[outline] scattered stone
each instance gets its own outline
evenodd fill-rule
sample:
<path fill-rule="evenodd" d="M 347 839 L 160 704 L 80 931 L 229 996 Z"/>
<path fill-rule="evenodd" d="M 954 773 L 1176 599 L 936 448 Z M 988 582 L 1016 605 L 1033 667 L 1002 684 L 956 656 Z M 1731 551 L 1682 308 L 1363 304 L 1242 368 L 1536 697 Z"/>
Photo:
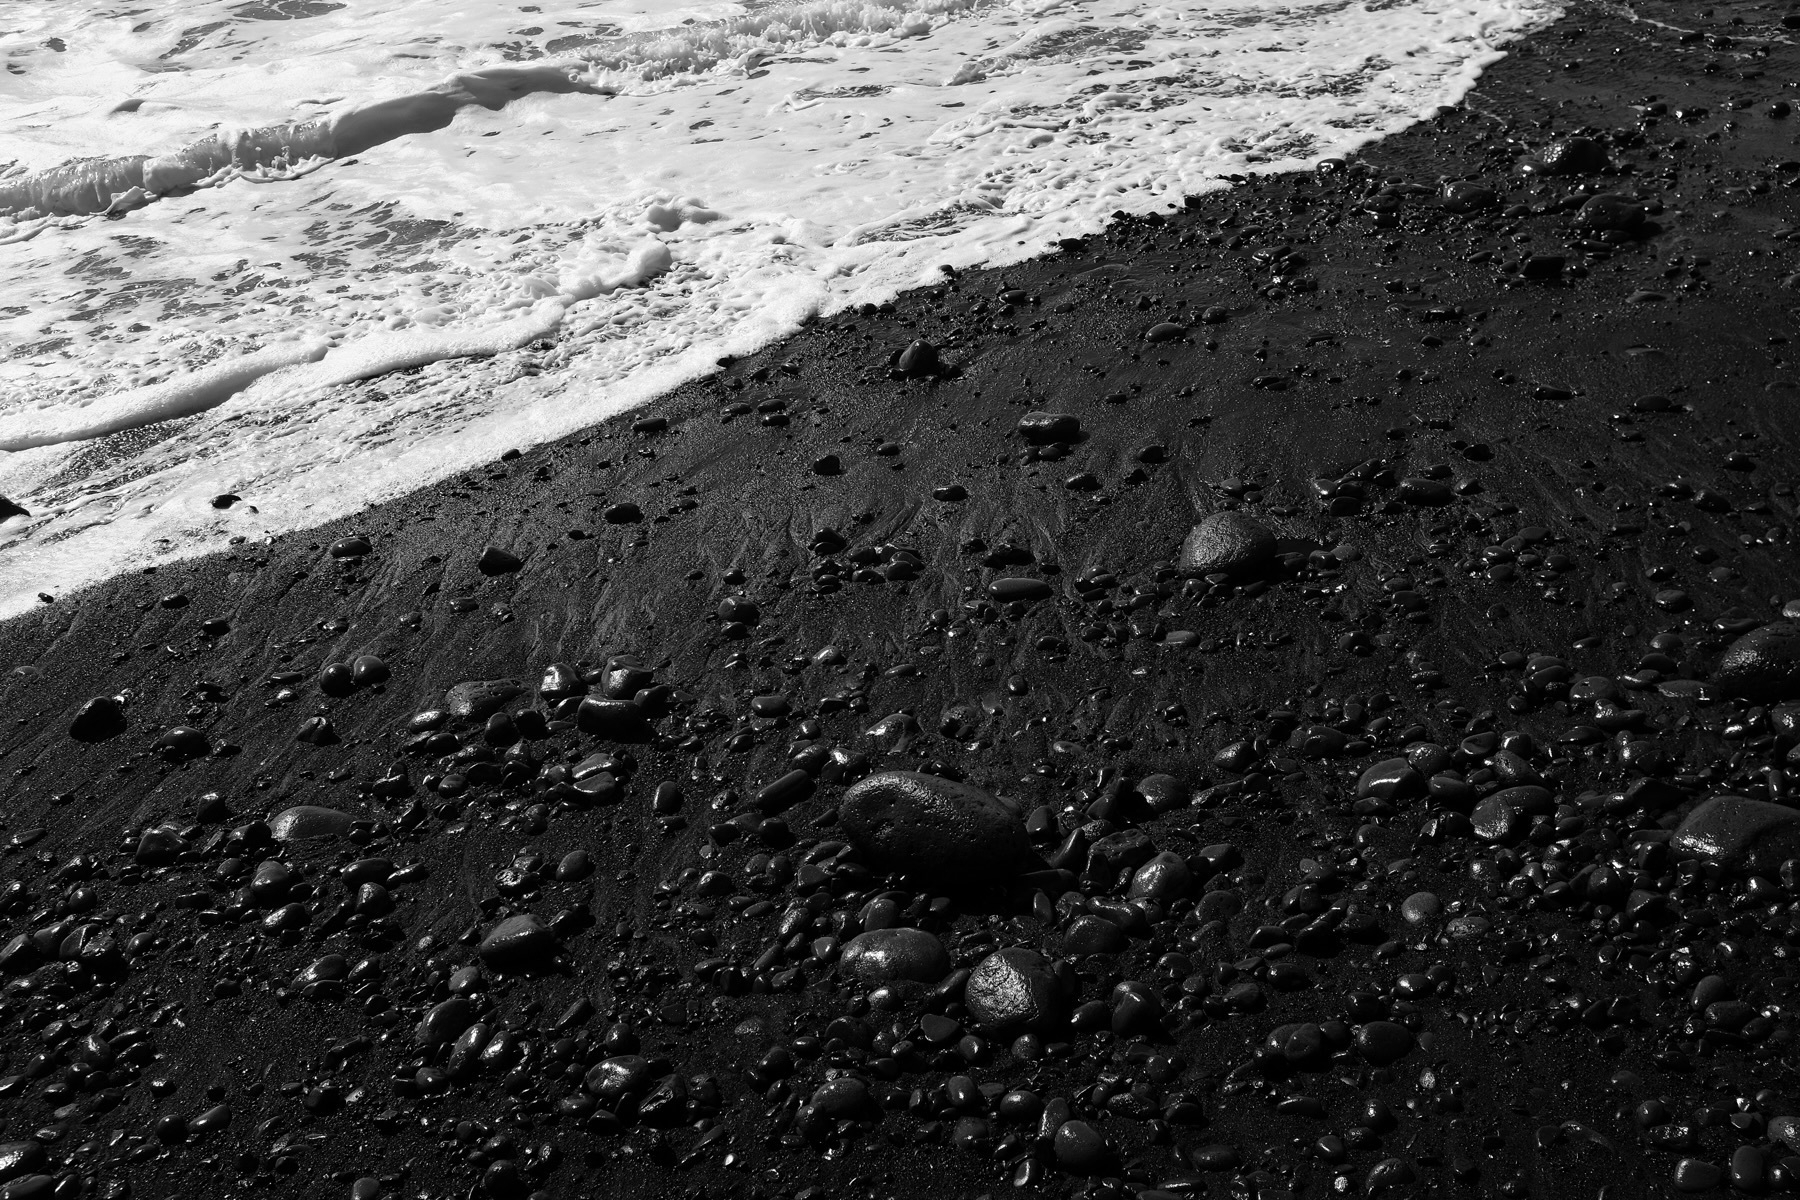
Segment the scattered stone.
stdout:
<path fill-rule="evenodd" d="M 492 576 L 517 572 L 524 566 L 523 560 L 511 552 L 488 544 L 483 550 L 477 563 L 477 568 L 483 575 Z"/>
<path fill-rule="evenodd" d="M 483 936 L 478 951 L 483 963 L 490 969 L 499 973 L 534 974 L 550 969 L 561 947 L 555 933 L 534 914 L 526 913 L 507 918 L 494 926 Z"/>
<path fill-rule="evenodd" d="M 198 729 L 187 726 L 174 726 L 160 734 L 152 743 L 152 749 L 169 762 L 184 762 L 207 755 L 211 748 L 206 735 Z"/>
<path fill-rule="evenodd" d="M 1053 1031 L 1065 1014 L 1064 989 L 1049 960 L 1032 949 L 1008 948 L 987 955 L 975 965 L 964 988 L 964 1002 L 972 1019 L 983 1029 L 995 1032 L 1026 1028 L 1046 1033 Z"/>
<path fill-rule="evenodd" d="M 894 361 L 894 367 L 898 374 L 907 378 L 923 378 L 937 373 L 942 369 L 937 348 L 927 341 L 915 340 L 898 353 Z"/>
<path fill-rule="evenodd" d="M 1191 529 L 1180 549 L 1177 565 L 1179 573 L 1191 577 L 1203 577 L 1217 573 L 1241 579 L 1256 574 L 1272 564 L 1278 551 L 1278 542 L 1274 534 L 1255 520 L 1236 511 L 1221 511 L 1207 516 Z"/>
<path fill-rule="evenodd" d="M 1727 647 L 1714 670 L 1711 682 L 1723 694 L 1768 703 L 1800 698 L 1800 623 L 1782 620 L 1763 625 L 1739 637 Z"/>
<path fill-rule="evenodd" d="M 124 732 L 127 727 L 123 701 L 118 697 L 103 696 L 88 700 L 77 713 L 69 726 L 69 736 L 76 740 L 86 742 L 98 742 L 107 740 Z"/>
<path fill-rule="evenodd" d="M 1072 443 L 1079 438 L 1081 431 L 1080 418 L 1072 414 L 1032 411 L 1019 418 L 1017 426 L 1019 432 L 1028 442 L 1039 445 L 1046 445 L 1054 443 Z"/>
<path fill-rule="evenodd" d="M 898 927 L 873 930 L 859 934 L 844 945 L 840 958 L 840 966 L 843 971 L 861 982 L 868 984 L 907 980 L 923 983 L 935 983 L 950 972 L 951 960 L 941 941 L 931 933 L 913 928 Z"/>
<path fill-rule="evenodd" d="M 276 841 L 301 841 L 325 838 L 341 837 L 348 833 L 355 824 L 354 818 L 342 811 L 320 806 L 303 805 L 285 809 L 270 819 L 269 828 Z"/>
<path fill-rule="evenodd" d="M 1708 799 L 1695 808 L 1678 826 L 1671 840 L 1671 850 L 1675 855 L 1708 859 L 1772 875 L 1784 860 L 1800 856 L 1800 810 L 1743 796 L 1723 795 Z"/>
<path fill-rule="evenodd" d="M 874 865 L 965 890 L 1000 884 L 1036 862 L 1019 815 L 1013 809 L 977 787 L 940 777 L 904 771 L 886 771 L 869 776 L 849 789 L 838 807 L 841 825 Z"/>
<path fill-rule="evenodd" d="M 501 710 L 505 705 L 525 692 L 525 686 L 515 679 L 496 679 L 492 680 L 467 681 L 453 685 L 446 694 L 446 702 L 451 716 L 461 720 L 483 720 Z"/>
<path fill-rule="evenodd" d="M 1040 579 L 1016 577 L 997 579 L 991 582 L 988 589 L 991 597 L 998 603 L 1030 603 L 1050 598 L 1054 594 L 1050 584 Z"/>

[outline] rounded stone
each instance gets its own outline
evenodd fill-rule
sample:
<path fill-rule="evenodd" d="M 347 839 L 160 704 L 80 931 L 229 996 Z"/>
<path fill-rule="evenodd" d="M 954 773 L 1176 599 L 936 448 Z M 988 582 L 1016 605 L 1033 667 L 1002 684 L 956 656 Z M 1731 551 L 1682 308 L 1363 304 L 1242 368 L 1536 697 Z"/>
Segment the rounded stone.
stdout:
<path fill-rule="evenodd" d="M 1364 1060 L 1375 1066 L 1384 1066 L 1399 1060 L 1411 1051 L 1414 1045 L 1414 1035 L 1404 1026 L 1390 1021 L 1372 1021 L 1357 1028 L 1354 1039 L 1356 1050 Z"/>
<path fill-rule="evenodd" d="M 485 965 L 497 972 L 527 973 L 548 968 L 559 947 L 558 938 L 535 914 L 526 913 L 507 918 L 496 925 L 483 937 L 478 952 Z"/>
<path fill-rule="evenodd" d="M 871 1098 L 867 1085 L 861 1080 L 851 1077 L 841 1077 L 825 1083 L 814 1091 L 810 1103 L 815 1112 L 832 1120 L 854 1120 L 866 1115 L 871 1107 Z"/>
<path fill-rule="evenodd" d="M 1181 856 L 1171 851 L 1161 851 L 1138 868 L 1133 876 L 1128 895 L 1133 898 L 1147 898 L 1166 901 L 1184 894 L 1192 884 L 1192 873 Z"/>
<path fill-rule="evenodd" d="M 1054 1152 L 1059 1166 L 1074 1174 L 1093 1175 L 1101 1173 L 1109 1167 L 1113 1158 L 1111 1149 L 1102 1133 L 1092 1125 L 1084 1121 L 1071 1120 L 1063 1123 L 1057 1130 L 1054 1137 Z"/>
<path fill-rule="evenodd" d="M 341 836 L 349 832 L 355 820 L 345 812 L 319 806 L 303 805 L 289 808 L 277 814 L 269 822 L 270 830 L 276 840 L 291 841 Z"/>
<path fill-rule="evenodd" d="M 474 1022 L 475 1015 L 473 1007 L 468 999 L 461 997 L 453 997 L 432 1007 L 419 1022 L 415 1030 L 415 1039 L 418 1044 L 428 1047 L 435 1047 L 452 1041 Z"/>
<path fill-rule="evenodd" d="M 988 589 L 990 596 L 998 603 L 1023 602 L 1033 602 L 1049 598 L 1053 593 L 1051 586 L 1043 580 L 1029 577 L 998 578 L 991 582 Z"/>
<path fill-rule="evenodd" d="M 1800 856 L 1800 810 L 1743 796 L 1723 795 L 1708 799 L 1695 808 L 1677 828 L 1671 840 L 1671 852 L 1676 859 L 1693 857 L 1717 861 L 1746 869 L 1773 874 L 1786 859 Z"/>
<path fill-rule="evenodd" d="M 453 717 L 464 720 L 484 720 L 526 690 L 519 681 L 511 679 L 465 681 L 452 686 L 446 694 L 447 705 Z"/>
<path fill-rule="evenodd" d="M 1093 915 L 1082 915 L 1073 920 L 1063 935 L 1062 944 L 1064 953 L 1071 956 L 1116 954 L 1124 950 L 1129 944 L 1125 931 L 1112 921 Z"/>
<path fill-rule="evenodd" d="M 966 783 L 914 772 L 890 771 L 872 775 L 848 789 L 839 807 L 840 822 L 846 833 L 873 865 L 965 890 L 1001 883 L 1036 864 L 1020 813 L 984 791 Z"/>
<path fill-rule="evenodd" d="M 96 742 L 106 740 L 125 731 L 126 725 L 123 702 L 116 696 L 101 696 L 86 701 L 71 722 L 68 733 L 71 738 L 85 742 Z"/>
<path fill-rule="evenodd" d="M 1426 789 L 1426 780 L 1407 758 L 1393 758 L 1376 763 L 1365 770 L 1359 777 L 1356 790 L 1358 798 L 1373 798 L 1390 801 L 1411 798 L 1423 795 Z"/>
<path fill-rule="evenodd" d="M 1040 444 L 1059 442 L 1072 442 L 1080 436 L 1081 421 L 1076 415 L 1032 410 L 1021 417 L 1017 425 L 1018 432 L 1029 442 Z"/>
<path fill-rule="evenodd" d="M 1064 1009 L 1064 992 L 1049 960 L 1035 950 L 1009 947 L 989 954 L 974 967 L 964 989 L 964 1004 L 971 1018 L 984 1030 L 999 1031 L 1022 1027 L 1041 1031 L 1051 1028 L 1061 1019 Z"/>
<path fill-rule="evenodd" d="M 1764 703 L 1770 703 L 1800 698 L 1800 622 L 1776 621 L 1745 633 L 1726 648 L 1713 673 L 1712 682 L 1722 694 Z"/>
<path fill-rule="evenodd" d="M 862 982 L 872 984 L 903 980 L 935 984 L 951 971 L 951 960 L 943 944 L 935 935 L 920 929 L 895 927 L 873 930 L 856 935 L 843 947 L 840 958 L 841 970 Z"/>
<path fill-rule="evenodd" d="M 1401 913 L 1404 920 L 1413 925 L 1423 924 L 1438 919 L 1443 911 L 1443 905 L 1439 897 L 1434 892 L 1422 891 L 1411 895 L 1401 904 Z"/>
<path fill-rule="evenodd" d="M 1223 511 L 1208 515 L 1192 528 L 1180 548 L 1177 565 L 1183 576 L 1201 577 L 1217 573 L 1240 577 L 1255 574 L 1273 562 L 1278 550 L 1278 541 L 1273 533 L 1257 521 L 1236 511 Z"/>

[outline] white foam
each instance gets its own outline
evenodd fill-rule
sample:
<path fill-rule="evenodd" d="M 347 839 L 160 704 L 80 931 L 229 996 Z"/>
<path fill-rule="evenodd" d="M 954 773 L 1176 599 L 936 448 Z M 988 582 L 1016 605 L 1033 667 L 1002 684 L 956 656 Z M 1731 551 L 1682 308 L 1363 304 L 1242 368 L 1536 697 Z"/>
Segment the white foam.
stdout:
<path fill-rule="evenodd" d="M 426 0 L 370 0 L 331 10 L 328 0 L 171 0 L 146 22 L 93 0 L 12 0 L 0 50 L 22 74 L 0 73 L 0 196 L 21 219 L 0 225 L 0 448 L 0 489 L 34 511 L 0 529 L 0 615 L 127 567 L 217 548 L 225 536 L 301 528 L 599 419 L 789 332 L 810 314 L 888 297 L 952 267 L 1012 263 L 1103 225 L 1114 210 L 1162 210 L 1233 172 L 1285 169 L 1351 149 L 1458 98 L 1507 39 L 1556 15 L 1546 0 L 1439 0 L 1150 3 L 1145 0 L 832 0 L 773 6 L 548 0 L 536 12 Z M 161 436 L 86 455 L 77 439 L 180 416 Z M 55 192 L 117 219 L 35 202 Z M 227 490 L 253 503 L 220 512 L 205 502 Z M 247 20 L 256 8 L 311 17 Z M 403 365 L 423 371 L 361 383 Z"/>

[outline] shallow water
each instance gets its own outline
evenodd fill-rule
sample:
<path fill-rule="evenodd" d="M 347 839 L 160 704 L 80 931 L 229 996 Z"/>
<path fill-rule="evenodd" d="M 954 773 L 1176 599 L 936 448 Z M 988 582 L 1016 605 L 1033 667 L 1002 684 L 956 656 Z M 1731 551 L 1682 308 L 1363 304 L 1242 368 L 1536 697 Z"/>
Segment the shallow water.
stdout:
<path fill-rule="evenodd" d="M 1113 211 L 1168 209 L 1229 173 L 1294 168 L 1393 131 L 1461 95 L 1506 40 L 1556 15 L 1536 0 L 1234 3 L 1055 0 L 673 5 L 576 0 L 525 6 L 414 0 L 175 0 L 155 8 L 58 0 L 10 5 L 0 19 L 0 163 L 0 255 L 0 490 L 32 511 L 0 525 L 0 616 L 120 570 L 332 519 L 518 447 L 577 430 L 793 330 L 810 314 L 887 298 L 952 266 L 1005 265 L 1102 226 Z M 221 492 L 245 497 L 226 511 L 209 504 Z"/>

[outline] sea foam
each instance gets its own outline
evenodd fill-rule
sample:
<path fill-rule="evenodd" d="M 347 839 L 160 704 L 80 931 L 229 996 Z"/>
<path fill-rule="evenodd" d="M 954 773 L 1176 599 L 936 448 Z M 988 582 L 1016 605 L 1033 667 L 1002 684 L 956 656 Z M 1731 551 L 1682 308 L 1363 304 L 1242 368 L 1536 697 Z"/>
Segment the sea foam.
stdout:
<path fill-rule="evenodd" d="M 810 315 L 887 298 L 953 268 L 1013 263 L 1104 225 L 1113 212 L 1166 209 L 1236 173 L 1289 169 L 1350 150 L 1458 99 L 1507 41 L 1557 15 L 1540 0 L 1283 0 L 1265 3 L 1123 0 L 827 0 L 785 5 L 546 2 L 533 13 L 429 0 L 178 0 L 134 17 L 92 0 L 16 0 L 0 43 L 0 246 L 0 490 L 32 511 L 0 525 L 0 616 L 121 570 L 324 521 L 631 407 L 795 329 Z M 247 503 L 220 511 L 209 500 L 228 491 Z"/>

